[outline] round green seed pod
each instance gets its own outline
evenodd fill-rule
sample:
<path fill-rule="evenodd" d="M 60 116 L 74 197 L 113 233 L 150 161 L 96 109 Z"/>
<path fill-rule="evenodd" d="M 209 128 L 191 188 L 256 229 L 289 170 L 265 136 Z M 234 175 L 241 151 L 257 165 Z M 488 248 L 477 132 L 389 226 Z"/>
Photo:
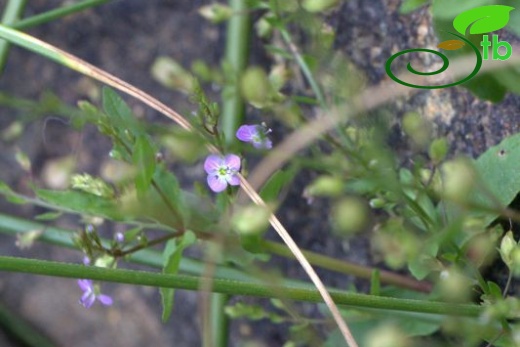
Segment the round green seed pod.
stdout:
<path fill-rule="evenodd" d="M 332 213 L 332 219 L 337 232 L 343 235 L 349 235 L 363 230 L 368 224 L 370 210 L 365 202 L 358 198 L 353 197 L 349 197 L 340 200 L 334 205 Z"/>

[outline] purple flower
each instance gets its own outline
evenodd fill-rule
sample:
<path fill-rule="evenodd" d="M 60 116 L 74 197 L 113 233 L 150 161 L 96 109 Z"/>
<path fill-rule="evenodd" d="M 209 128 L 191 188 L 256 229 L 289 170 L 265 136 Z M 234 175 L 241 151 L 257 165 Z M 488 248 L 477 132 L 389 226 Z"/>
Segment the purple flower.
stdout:
<path fill-rule="evenodd" d="M 241 159 L 236 155 L 230 154 L 223 157 L 216 155 L 210 155 L 205 159 L 204 168 L 207 174 L 208 174 L 207 179 L 208 184 L 212 191 L 217 192 L 221 192 L 226 189 L 227 185 L 237 186 L 241 183 L 237 175 L 237 174 L 241 166 Z"/>
<path fill-rule="evenodd" d="M 85 255 L 83 258 L 83 264 L 88 266 L 89 265 L 91 264 L 91 260 L 89 256 Z"/>
<path fill-rule="evenodd" d="M 123 233 L 121 232 L 116 232 L 114 236 L 116 242 L 121 243 L 123 243 L 125 241 L 125 237 Z"/>
<path fill-rule="evenodd" d="M 79 302 L 86 308 L 90 308 L 97 299 L 100 303 L 106 306 L 112 305 L 113 301 L 111 297 L 107 295 L 101 294 L 98 286 L 94 284 L 92 280 L 85 279 L 81 279 L 77 282 L 83 293 L 83 294 Z"/>
<path fill-rule="evenodd" d="M 251 143 L 255 148 L 260 149 L 268 149 L 272 148 L 272 144 L 271 140 L 266 135 L 272 131 L 263 125 L 243 125 L 237 130 L 236 137 L 242 141 Z"/>

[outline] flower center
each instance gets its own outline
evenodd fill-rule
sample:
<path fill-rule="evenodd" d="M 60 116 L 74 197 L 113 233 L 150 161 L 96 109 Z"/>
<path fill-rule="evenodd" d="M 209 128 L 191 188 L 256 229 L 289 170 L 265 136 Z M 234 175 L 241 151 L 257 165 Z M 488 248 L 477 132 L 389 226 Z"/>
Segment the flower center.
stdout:
<path fill-rule="evenodd" d="M 232 171 L 228 166 L 221 166 L 217 171 L 217 175 L 220 177 L 225 177 L 233 173 L 233 169 Z"/>

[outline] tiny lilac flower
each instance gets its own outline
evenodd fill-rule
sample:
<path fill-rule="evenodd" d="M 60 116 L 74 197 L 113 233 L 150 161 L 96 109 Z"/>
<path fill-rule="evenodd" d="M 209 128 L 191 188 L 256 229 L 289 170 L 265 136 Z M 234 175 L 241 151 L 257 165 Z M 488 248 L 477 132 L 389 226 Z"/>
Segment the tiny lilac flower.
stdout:
<path fill-rule="evenodd" d="M 204 168 L 207 174 L 207 182 L 211 190 L 217 193 L 221 192 L 226 189 L 227 185 L 237 186 L 241 183 L 237 175 L 237 174 L 241 166 L 241 159 L 236 155 L 230 154 L 223 157 L 216 155 L 210 155 L 205 159 Z"/>
<path fill-rule="evenodd" d="M 116 242 L 121 243 L 123 243 L 125 241 L 125 237 L 123 233 L 121 232 L 116 232 L 114 236 Z"/>
<path fill-rule="evenodd" d="M 260 149 L 272 149 L 272 143 L 270 139 L 266 135 L 271 132 L 271 129 L 267 129 L 264 125 L 241 125 L 237 131 L 236 136 L 240 141 L 251 143 L 255 148 Z"/>
<path fill-rule="evenodd" d="M 81 279 L 77 282 L 83 293 L 83 294 L 80 300 L 80 304 L 86 308 L 90 308 L 94 303 L 96 299 L 102 304 L 106 306 L 112 305 L 113 301 L 111 297 L 107 295 L 101 294 L 99 291 L 99 287 L 95 285 L 92 280 L 85 279 Z"/>

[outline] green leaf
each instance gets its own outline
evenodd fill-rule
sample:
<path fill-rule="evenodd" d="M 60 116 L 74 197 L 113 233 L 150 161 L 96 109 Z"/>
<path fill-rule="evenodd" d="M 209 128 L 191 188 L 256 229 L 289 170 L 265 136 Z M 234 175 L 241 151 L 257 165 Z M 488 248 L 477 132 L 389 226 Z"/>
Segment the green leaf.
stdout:
<path fill-rule="evenodd" d="M 108 199 L 91 194 L 79 191 L 60 191 L 37 189 L 35 192 L 39 198 L 59 208 L 83 214 L 99 216 L 114 220 L 122 220 L 123 216 L 120 212 L 118 207 L 114 200 Z"/>
<path fill-rule="evenodd" d="M 510 13 L 514 8 L 509 6 L 499 5 L 494 5 L 475 7 L 475 1 L 472 1 L 474 8 L 466 11 L 458 15 L 453 21 L 453 25 L 456 30 L 463 35 L 465 35 L 468 28 L 470 34 L 483 34 L 488 33 L 502 29 L 508 24 Z"/>
<path fill-rule="evenodd" d="M 404 0 L 401 5 L 399 10 L 401 14 L 407 14 L 412 12 L 424 5 L 429 1 L 427 0 Z"/>
<path fill-rule="evenodd" d="M 503 140 L 499 145 L 491 147 L 476 160 L 475 166 L 478 172 L 479 176 L 489 193 L 491 193 L 498 202 L 504 206 L 508 206 L 513 200 L 520 190 L 520 132 Z M 474 199 L 475 203 L 493 208 L 497 207 L 494 201 L 488 196 L 481 193 L 476 193 Z M 497 213 L 483 213 L 483 223 L 486 225 L 492 222 L 498 215 Z"/>
<path fill-rule="evenodd" d="M 138 125 L 130 108 L 120 96 L 114 91 L 108 87 L 104 87 L 102 91 L 102 101 L 103 109 L 111 121 L 114 127 L 122 131 L 126 129 L 130 130 L 133 135 L 137 135 L 143 132 L 138 128 Z"/>
<path fill-rule="evenodd" d="M 295 175 L 295 170 L 277 170 L 269 179 L 262 188 L 259 194 L 265 202 L 274 201 L 278 201 L 278 197 L 280 192 L 282 188 L 287 187 L 288 185 L 293 179 Z"/>
<path fill-rule="evenodd" d="M 507 92 L 507 88 L 504 85 L 507 83 L 505 81 L 501 81 L 494 75 L 488 73 L 484 73 L 476 76 L 462 85 L 468 89 L 474 94 L 478 97 L 482 99 L 488 100 L 495 103 L 499 102 L 503 100 Z"/>
<path fill-rule="evenodd" d="M 135 184 L 138 196 L 144 196 L 144 195 L 150 186 L 156 166 L 156 161 L 155 157 L 156 153 L 154 146 L 152 145 L 147 135 L 141 135 L 136 138 L 132 153 L 132 159 L 138 170 L 135 180 Z"/>
<path fill-rule="evenodd" d="M 167 208 L 175 210 L 176 215 L 171 217 L 175 218 L 177 221 L 177 225 L 180 226 L 184 224 L 189 215 L 184 195 L 181 191 L 178 181 L 175 175 L 169 171 L 162 165 L 157 168 L 153 178 L 161 192 L 161 198 L 162 202 Z M 203 210 L 199 200 L 199 209 Z M 182 220 L 177 220 L 179 217 Z"/>
<path fill-rule="evenodd" d="M 0 194 L 5 196 L 6 200 L 14 204 L 26 204 L 27 202 L 25 198 L 21 196 L 19 196 L 4 182 L 0 181 Z"/>
<path fill-rule="evenodd" d="M 499 83 L 508 90 L 516 94 L 520 95 L 520 85 L 518 82 L 520 79 L 520 67 L 516 66 L 512 66 L 507 68 L 494 71 L 493 74 L 494 77 L 497 81 Z"/>
<path fill-rule="evenodd" d="M 194 233 L 190 231 L 185 232 L 180 240 L 174 239 L 168 241 L 163 254 L 163 274 L 177 274 L 184 249 L 196 242 L 196 237 Z M 162 318 L 163 322 L 166 322 L 169 318 L 173 309 L 174 299 L 174 288 L 160 288 L 163 309 Z"/>
<path fill-rule="evenodd" d="M 489 281 L 487 282 L 489 290 L 489 294 L 495 299 L 502 299 L 502 291 L 500 287 L 495 282 Z"/>
<path fill-rule="evenodd" d="M 35 217 L 34 216 L 35 220 L 44 221 L 49 221 L 54 220 L 60 217 L 63 213 L 61 212 L 48 212 L 46 213 L 40 214 Z"/>

